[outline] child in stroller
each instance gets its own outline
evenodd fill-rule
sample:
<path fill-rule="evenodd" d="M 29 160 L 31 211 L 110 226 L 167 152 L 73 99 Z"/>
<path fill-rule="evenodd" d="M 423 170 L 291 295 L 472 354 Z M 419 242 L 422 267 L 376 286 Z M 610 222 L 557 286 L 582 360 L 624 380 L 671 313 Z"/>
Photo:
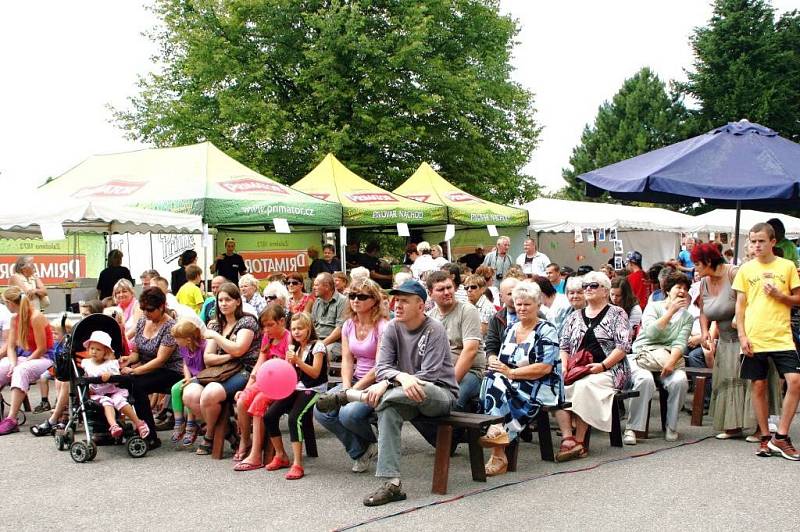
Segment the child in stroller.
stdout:
<path fill-rule="evenodd" d="M 119 388 L 116 384 L 109 382 L 111 376 L 120 374 L 119 362 L 115 357 L 110 335 L 100 330 L 96 330 L 91 333 L 91 337 L 82 344 L 87 350 L 89 357 L 84 360 L 82 367 L 88 377 L 99 377 L 103 383 L 97 384 L 89 384 L 90 398 L 103 407 L 104 413 L 109 425 L 109 433 L 113 438 L 118 439 L 123 435 L 123 429 L 116 421 L 116 412 L 119 411 L 132 421 L 140 437 L 146 439 L 150 432 L 146 424 L 137 417 L 132 407 L 127 401 L 128 395 L 128 389 Z"/>

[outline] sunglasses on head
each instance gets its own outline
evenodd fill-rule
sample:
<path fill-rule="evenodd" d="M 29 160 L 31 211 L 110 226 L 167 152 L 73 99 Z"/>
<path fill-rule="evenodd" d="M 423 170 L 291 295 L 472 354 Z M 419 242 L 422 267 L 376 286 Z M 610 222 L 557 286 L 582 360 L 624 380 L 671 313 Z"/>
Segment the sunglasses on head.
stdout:
<path fill-rule="evenodd" d="M 594 282 L 590 283 L 585 283 L 581 285 L 584 290 L 589 289 L 595 290 L 599 288 L 600 287 L 600 283 Z"/>
<path fill-rule="evenodd" d="M 270 301 L 278 299 L 276 295 L 268 295 L 267 294 L 266 299 Z"/>
<path fill-rule="evenodd" d="M 293 285 L 299 285 L 303 284 L 299 281 L 295 280 L 290 280 L 286 282 L 287 287 L 288 286 Z"/>
<path fill-rule="evenodd" d="M 351 301 L 358 299 L 360 301 L 365 301 L 374 297 L 372 296 L 373 295 L 360 293 L 358 294 L 352 293 L 348 295 L 348 296 Z"/>
<path fill-rule="evenodd" d="M 468 285 L 470 286 L 465 286 L 465 289 L 468 290 L 477 290 L 482 287 L 475 285 Z"/>

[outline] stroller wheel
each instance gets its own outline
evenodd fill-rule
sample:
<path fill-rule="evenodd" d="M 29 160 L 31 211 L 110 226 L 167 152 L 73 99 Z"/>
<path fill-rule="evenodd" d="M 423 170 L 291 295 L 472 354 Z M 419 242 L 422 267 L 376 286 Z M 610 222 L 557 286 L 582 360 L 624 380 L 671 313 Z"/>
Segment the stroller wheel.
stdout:
<path fill-rule="evenodd" d="M 127 440 L 127 450 L 129 455 L 134 458 L 139 458 L 143 457 L 147 454 L 148 450 L 148 446 L 146 441 L 142 438 L 138 436 L 134 436 Z"/>
<path fill-rule="evenodd" d="M 89 455 L 88 461 L 93 461 L 97 455 L 98 449 L 97 445 L 94 442 L 90 441 L 87 444 Z"/>
<path fill-rule="evenodd" d="M 81 441 L 76 441 L 71 444 L 70 449 L 70 455 L 73 460 L 77 463 L 83 463 L 89 460 L 90 452 L 88 447 L 87 442 Z"/>
<path fill-rule="evenodd" d="M 71 439 L 68 438 L 64 429 L 56 429 L 54 432 L 54 439 L 56 447 L 59 451 L 63 451 L 68 449 L 72 442 Z"/>

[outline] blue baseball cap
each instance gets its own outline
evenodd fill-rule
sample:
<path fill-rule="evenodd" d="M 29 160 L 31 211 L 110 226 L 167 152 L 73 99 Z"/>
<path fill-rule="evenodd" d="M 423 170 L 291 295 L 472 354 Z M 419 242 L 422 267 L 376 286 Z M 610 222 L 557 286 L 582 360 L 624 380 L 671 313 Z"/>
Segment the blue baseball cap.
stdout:
<path fill-rule="evenodd" d="M 630 251 L 632 252 L 628 252 L 627 257 L 628 262 L 632 262 L 640 266 L 642 265 L 642 261 L 643 259 L 642 254 L 637 251 Z"/>
<path fill-rule="evenodd" d="M 427 299 L 427 290 L 417 281 L 409 279 L 389 291 L 390 295 L 415 295 L 421 298 L 424 303 Z"/>

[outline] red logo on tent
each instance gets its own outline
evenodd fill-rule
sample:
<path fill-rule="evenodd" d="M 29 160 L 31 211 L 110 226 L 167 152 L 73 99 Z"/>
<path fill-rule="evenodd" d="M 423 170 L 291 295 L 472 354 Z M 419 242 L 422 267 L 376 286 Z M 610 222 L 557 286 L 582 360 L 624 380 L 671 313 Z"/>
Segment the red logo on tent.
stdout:
<path fill-rule="evenodd" d="M 148 183 L 147 182 L 116 180 L 112 180 L 103 184 L 94 186 L 86 187 L 79 189 L 72 194 L 72 197 L 78 198 L 95 197 L 111 197 L 128 196 L 135 193 Z"/>
<path fill-rule="evenodd" d="M 233 193 L 262 192 L 288 194 L 286 188 L 277 184 L 259 180 L 252 178 L 241 178 L 218 183 L 221 187 Z"/>
<path fill-rule="evenodd" d="M 397 202 L 398 200 L 388 193 L 380 192 L 371 192 L 369 193 L 364 193 L 346 194 L 347 198 L 354 202 L 358 203 L 379 202 L 384 202 L 388 203 Z"/>
<path fill-rule="evenodd" d="M 422 202 L 426 202 L 430 197 L 430 195 L 407 195 L 406 197 L 413 200 Z"/>
<path fill-rule="evenodd" d="M 482 201 L 469 194 L 461 192 L 452 192 L 447 194 L 447 196 L 451 201 L 458 202 L 465 202 L 474 201 L 479 203 L 483 203 Z"/>
<path fill-rule="evenodd" d="M 321 200 L 327 200 L 327 198 L 331 195 L 327 193 L 314 193 L 312 194 L 308 194 L 311 195 L 311 196 Z"/>

